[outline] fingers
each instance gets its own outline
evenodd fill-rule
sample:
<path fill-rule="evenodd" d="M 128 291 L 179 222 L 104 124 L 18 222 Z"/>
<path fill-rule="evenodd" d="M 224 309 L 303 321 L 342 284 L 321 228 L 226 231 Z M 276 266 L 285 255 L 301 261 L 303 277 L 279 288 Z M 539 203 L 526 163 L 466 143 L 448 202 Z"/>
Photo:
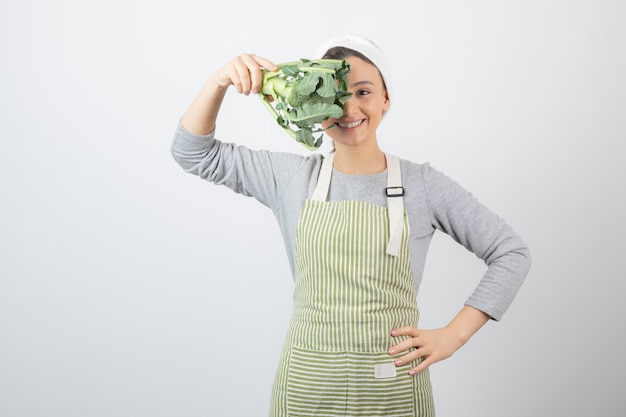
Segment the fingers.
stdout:
<path fill-rule="evenodd" d="M 410 336 L 410 338 L 390 348 L 388 352 L 391 356 L 397 354 L 404 352 L 409 353 L 394 360 L 395 366 L 400 366 L 415 361 L 419 363 L 409 371 L 409 375 L 415 375 L 424 370 L 437 361 L 432 354 L 432 347 L 428 341 L 428 337 L 422 337 L 420 330 L 414 327 L 406 326 L 407 327 L 396 328 L 391 331 L 391 336 Z M 429 334 L 426 330 L 425 335 Z"/>
<path fill-rule="evenodd" d="M 391 336 L 405 336 L 403 341 L 390 348 L 388 352 L 391 355 L 401 354 L 406 351 L 404 356 L 398 358 L 394 361 L 396 365 L 402 365 L 414 361 L 418 362 L 417 366 L 411 369 L 410 374 L 415 375 L 435 363 L 448 358 L 458 350 L 462 344 L 459 344 L 458 339 L 450 329 L 445 328 L 426 330 L 413 327 L 404 327 L 391 330 Z"/>
<path fill-rule="evenodd" d="M 414 337 L 418 335 L 419 331 L 417 328 L 410 326 L 403 326 L 405 327 L 395 328 L 391 330 L 391 335 L 394 336 L 399 336 L 406 335 Z"/>
<path fill-rule="evenodd" d="M 232 63 L 231 74 L 231 80 L 238 93 L 246 95 L 249 95 L 251 91 L 251 72 L 260 71 L 260 69 L 254 65 L 252 59 L 247 55 L 242 55 L 235 58 Z"/>
<path fill-rule="evenodd" d="M 419 343 L 419 341 L 415 338 L 411 338 L 391 347 L 388 351 L 389 355 L 393 355 L 407 351 L 412 348 L 417 348 Z"/>
<path fill-rule="evenodd" d="M 257 94 L 261 88 L 263 80 L 263 74 L 262 69 L 267 69 L 271 71 L 275 71 L 279 68 L 269 60 L 253 54 L 242 54 L 233 59 L 226 69 L 230 82 L 236 89 L 238 93 L 246 95 L 253 94 Z"/>
<path fill-rule="evenodd" d="M 254 55 L 252 55 L 260 66 L 270 71 L 277 71 L 279 68 L 273 62 L 268 59 Z"/>
<path fill-rule="evenodd" d="M 391 355 L 395 355 L 404 352 L 408 352 L 407 354 L 399 358 L 395 359 L 394 363 L 399 366 L 418 359 L 425 354 L 424 349 L 420 349 L 419 330 L 413 327 L 404 327 L 395 329 L 391 331 L 391 336 L 410 336 L 410 338 L 392 347 L 387 351 Z"/>
<path fill-rule="evenodd" d="M 418 373 L 423 371 L 438 360 L 435 355 L 431 354 L 427 348 L 422 348 L 418 347 L 413 350 L 409 353 L 395 360 L 394 363 L 397 366 L 401 366 L 405 364 L 413 362 L 417 362 L 417 366 L 413 367 L 408 373 L 411 375 L 415 375 Z"/>
<path fill-rule="evenodd" d="M 400 366 L 413 361 L 416 361 L 423 357 L 427 356 L 427 353 L 423 350 L 425 349 L 416 348 L 405 355 L 395 360 L 394 362 L 396 366 Z"/>
<path fill-rule="evenodd" d="M 405 351 L 413 347 L 418 347 L 418 340 L 420 332 L 417 328 L 409 326 L 404 326 L 406 327 L 396 328 L 391 330 L 391 335 L 395 337 L 402 336 L 410 336 L 410 338 L 394 346 L 389 349 L 389 354 L 392 355 Z"/>
<path fill-rule="evenodd" d="M 409 374 L 413 376 L 425 370 L 431 365 L 436 362 L 430 358 L 432 357 L 427 357 L 419 363 L 416 367 L 412 368 L 409 372 Z"/>

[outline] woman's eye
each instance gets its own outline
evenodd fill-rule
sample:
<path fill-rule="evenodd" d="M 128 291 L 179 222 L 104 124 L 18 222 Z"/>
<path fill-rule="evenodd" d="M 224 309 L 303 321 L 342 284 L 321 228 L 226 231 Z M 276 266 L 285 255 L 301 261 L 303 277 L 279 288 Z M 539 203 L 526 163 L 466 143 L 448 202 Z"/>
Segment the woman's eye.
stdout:
<path fill-rule="evenodd" d="M 359 90 L 358 92 L 357 90 L 357 95 L 361 95 L 364 96 L 369 94 L 369 91 L 365 90 Z"/>

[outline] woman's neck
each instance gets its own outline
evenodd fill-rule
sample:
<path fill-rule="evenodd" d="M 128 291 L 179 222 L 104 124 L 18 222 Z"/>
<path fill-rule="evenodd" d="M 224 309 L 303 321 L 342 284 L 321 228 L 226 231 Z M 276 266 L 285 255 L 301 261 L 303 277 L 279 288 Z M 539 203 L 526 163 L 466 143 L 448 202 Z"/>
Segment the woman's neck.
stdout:
<path fill-rule="evenodd" d="M 338 146 L 335 149 L 334 163 L 333 164 L 334 168 L 343 173 L 349 175 L 367 175 L 380 173 L 386 169 L 386 158 L 384 154 L 377 145 L 364 148 L 358 148 Z"/>

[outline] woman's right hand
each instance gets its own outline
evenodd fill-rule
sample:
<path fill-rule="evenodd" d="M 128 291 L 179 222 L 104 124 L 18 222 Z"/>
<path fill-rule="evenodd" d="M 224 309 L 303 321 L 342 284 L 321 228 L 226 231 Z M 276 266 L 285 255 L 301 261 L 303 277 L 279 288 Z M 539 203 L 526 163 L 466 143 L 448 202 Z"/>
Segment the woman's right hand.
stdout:
<path fill-rule="evenodd" d="M 246 95 L 252 94 L 256 94 L 261 90 L 263 76 L 262 69 L 266 69 L 272 71 L 278 70 L 278 68 L 274 63 L 267 59 L 253 54 L 242 54 L 237 56 L 213 75 L 214 80 L 219 86 L 226 87 L 233 85 L 238 93 Z"/>
<path fill-rule="evenodd" d="M 233 85 L 238 93 L 247 95 L 251 93 L 256 94 L 261 90 L 263 77 L 262 69 L 273 71 L 279 70 L 277 66 L 269 60 L 253 54 L 240 54 L 220 69 L 211 74 L 202 89 L 182 116 L 181 123 L 187 130 L 194 134 L 205 135 L 214 130 L 217 117 L 225 94 L 229 86 Z"/>

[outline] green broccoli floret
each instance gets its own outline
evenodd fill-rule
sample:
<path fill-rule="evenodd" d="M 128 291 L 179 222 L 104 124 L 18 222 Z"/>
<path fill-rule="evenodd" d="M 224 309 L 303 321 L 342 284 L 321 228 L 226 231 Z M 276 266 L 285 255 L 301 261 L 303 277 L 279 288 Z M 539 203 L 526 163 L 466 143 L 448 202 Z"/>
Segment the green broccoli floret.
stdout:
<path fill-rule="evenodd" d="M 293 90 L 287 99 L 287 103 L 292 107 L 297 108 L 302 106 L 307 103 L 311 104 L 315 104 L 319 103 L 332 105 L 335 101 L 335 96 L 327 97 L 322 97 L 318 92 L 314 92 L 308 95 L 301 94 Z"/>
<path fill-rule="evenodd" d="M 351 95 L 347 90 L 347 75 L 350 69 L 348 61 L 326 59 L 312 60 L 302 59 L 298 61 L 278 65 L 279 70 L 273 72 L 264 70 L 262 88 L 259 95 L 268 110 L 280 126 L 298 142 L 311 150 L 317 149 L 321 146 L 323 137 L 321 123 L 330 117 L 339 118 L 343 115 L 343 108 L 346 101 Z M 268 100 L 267 96 L 272 97 L 272 101 Z"/>

